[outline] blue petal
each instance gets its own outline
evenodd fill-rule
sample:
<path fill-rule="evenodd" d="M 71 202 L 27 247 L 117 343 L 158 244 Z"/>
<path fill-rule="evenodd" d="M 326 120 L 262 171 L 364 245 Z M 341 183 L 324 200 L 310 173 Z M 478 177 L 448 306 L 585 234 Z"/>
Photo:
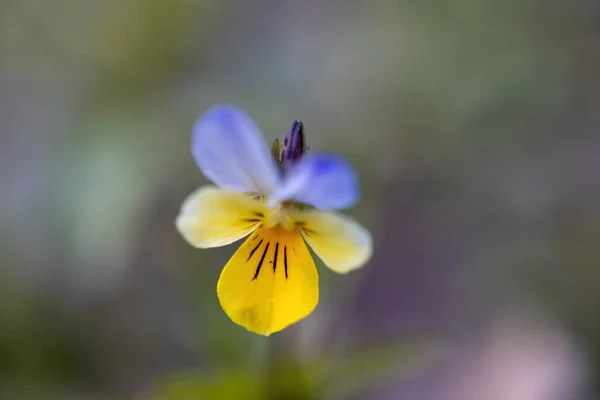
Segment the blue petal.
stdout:
<path fill-rule="evenodd" d="M 199 167 L 206 177 L 221 188 L 242 192 L 255 192 L 267 194 L 278 184 L 279 176 L 274 162 L 258 128 L 247 114 L 242 110 L 236 107 L 228 105 L 218 105 L 210 108 L 197 120 L 193 128 L 192 145 L 192 153 Z"/>
<path fill-rule="evenodd" d="M 311 205 L 320 209 L 342 209 L 350 207 L 359 200 L 359 188 L 357 176 L 349 163 L 340 157 L 327 154 L 309 154 L 289 172 L 282 183 L 269 198 L 270 203 L 278 202 L 286 200 L 292 200 Z"/>

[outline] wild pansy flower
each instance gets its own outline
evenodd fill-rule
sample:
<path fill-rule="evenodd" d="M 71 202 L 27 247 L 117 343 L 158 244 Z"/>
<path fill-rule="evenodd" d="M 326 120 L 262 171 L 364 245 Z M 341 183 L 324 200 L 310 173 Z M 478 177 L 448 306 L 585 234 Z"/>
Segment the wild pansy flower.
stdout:
<path fill-rule="evenodd" d="M 369 233 L 352 219 L 333 210 L 349 208 L 358 201 L 359 191 L 357 178 L 351 166 L 341 158 L 334 155 L 306 152 L 302 122 L 294 122 L 282 145 L 277 139 L 270 152 L 258 128 L 245 112 L 233 106 L 222 105 L 210 108 L 195 123 L 192 140 L 192 153 L 199 167 L 206 177 L 215 184 L 199 188 L 184 201 L 176 221 L 177 229 L 191 245 L 200 248 L 224 246 L 248 236 L 223 269 L 217 285 L 218 298 L 225 313 L 236 323 L 255 333 L 266 335 L 279 331 L 309 315 L 316 307 L 319 298 L 318 273 L 306 242 L 328 267 L 338 273 L 346 273 L 362 266 L 371 257 L 372 241 Z"/>

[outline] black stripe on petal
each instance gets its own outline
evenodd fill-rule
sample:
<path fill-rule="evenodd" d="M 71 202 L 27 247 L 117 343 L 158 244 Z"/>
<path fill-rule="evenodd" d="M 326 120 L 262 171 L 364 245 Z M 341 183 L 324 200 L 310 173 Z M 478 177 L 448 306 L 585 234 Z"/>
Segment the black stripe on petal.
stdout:
<path fill-rule="evenodd" d="M 276 243 L 275 252 L 274 251 L 273 266 L 273 271 L 275 274 L 276 269 L 276 265 L 277 261 L 278 251 L 279 243 Z"/>
<path fill-rule="evenodd" d="M 287 254 L 287 248 L 288 247 L 284 246 L 284 267 L 286 280 L 288 277 L 288 271 Z"/>
<path fill-rule="evenodd" d="M 252 280 L 256 280 L 259 274 L 260 270 L 265 258 L 267 252 L 269 247 L 270 243 L 267 243 L 266 247 L 263 253 L 259 262 L 254 276 L 252 279 Z"/>
<path fill-rule="evenodd" d="M 251 252 L 246 261 L 247 262 L 248 262 L 255 252 L 261 245 L 264 239 L 261 239 L 259 243 L 256 246 Z"/>

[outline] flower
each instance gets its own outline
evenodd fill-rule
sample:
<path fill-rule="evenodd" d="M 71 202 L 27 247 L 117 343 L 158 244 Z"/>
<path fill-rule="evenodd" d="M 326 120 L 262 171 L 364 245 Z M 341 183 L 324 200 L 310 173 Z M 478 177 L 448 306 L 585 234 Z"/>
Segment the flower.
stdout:
<path fill-rule="evenodd" d="M 218 298 L 225 313 L 236 323 L 253 332 L 268 336 L 308 316 L 316 307 L 319 298 L 318 273 L 306 242 L 328 267 L 338 273 L 346 273 L 365 264 L 373 251 L 370 233 L 352 219 L 334 211 L 355 205 L 359 196 L 358 181 L 352 167 L 340 157 L 328 154 L 306 153 L 302 123 L 296 121 L 283 143 L 283 152 L 277 139 L 270 153 L 262 138 L 259 129 L 245 112 L 233 106 L 219 105 L 208 109 L 195 123 L 192 138 L 192 153 L 203 174 L 215 184 L 199 188 L 184 201 L 176 221 L 179 232 L 195 248 L 209 248 L 227 245 L 248 236 L 223 269 L 217 285 Z"/>

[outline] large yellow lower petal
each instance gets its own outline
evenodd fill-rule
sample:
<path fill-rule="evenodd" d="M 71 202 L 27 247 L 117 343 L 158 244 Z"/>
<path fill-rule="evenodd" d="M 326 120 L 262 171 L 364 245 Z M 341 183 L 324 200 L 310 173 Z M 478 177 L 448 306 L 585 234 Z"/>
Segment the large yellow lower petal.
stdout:
<path fill-rule="evenodd" d="M 350 217 L 340 214 L 312 209 L 307 211 L 298 212 L 293 218 L 301 229 L 304 237 L 314 251 L 330 269 L 338 273 L 345 273 L 363 266 L 372 255 L 372 239 L 370 233 Z"/>
<path fill-rule="evenodd" d="M 205 186 L 192 193 L 184 202 L 176 221 L 176 225 L 179 231 L 188 242 L 195 247 L 204 248 L 223 246 L 245 237 L 256 229 L 269 211 L 264 204 L 246 194 L 219 189 L 213 186 Z"/>
<path fill-rule="evenodd" d="M 220 303 L 226 314 L 236 323 L 255 333 L 266 335 L 279 331 L 309 315 L 317 305 L 319 296 L 317 269 L 299 231 L 288 231 L 278 227 L 272 228 L 260 228 L 243 243 L 224 268 L 219 279 L 217 290 Z"/>

